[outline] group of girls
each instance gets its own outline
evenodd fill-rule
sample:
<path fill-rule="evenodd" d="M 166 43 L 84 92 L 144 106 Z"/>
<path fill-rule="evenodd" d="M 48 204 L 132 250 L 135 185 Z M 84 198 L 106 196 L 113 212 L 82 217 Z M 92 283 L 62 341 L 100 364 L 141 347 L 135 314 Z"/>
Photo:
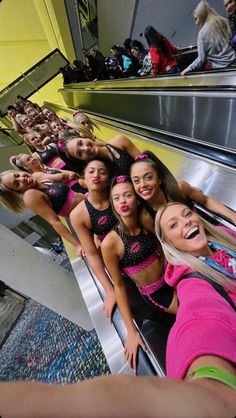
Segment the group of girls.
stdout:
<path fill-rule="evenodd" d="M 229 24 L 227 19 L 219 15 L 205 0 L 201 0 L 195 9 L 193 14 L 196 25 L 200 29 L 197 40 L 197 47 L 198 57 L 186 68 L 182 70 L 181 75 L 185 75 L 186 73 L 198 70 L 205 70 L 225 68 L 234 64 L 236 59 L 235 52 L 231 44 L 231 38 L 232 36 Z M 149 48 L 153 67 L 152 71 L 154 75 L 165 74 L 178 73 L 179 70 L 176 58 L 178 51 L 177 47 L 171 43 L 161 34 L 155 30 L 152 26 L 148 26 L 144 32 Z"/>
<path fill-rule="evenodd" d="M 180 73 L 177 57 L 179 51 L 177 47 L 169 41 L 166 37 L 151 26 L 147 26 L 144 31 L 144 35 L 149 49 L 147 52 L 140 41 L 127 39 L 129 42 L 125 49 L 114 44 L 111 48 L 111 54 L 119 63 L 123 71 L 118 72 L 115 78 L 126 76 L 126 77 L 133 76 L 153 74 L 155 76 L 165 74 L 173 74 Z M 227 19 L 219 15 L 209 4 L 206 0 L 201 0 L 196 7 L 193 13 L 194 20 L 199 30 L 197 41 L 197 47 L 198 57 L 186 68 L 181 71 L 181 75 L 185 75 L 188 72 L 199 70 L 205 70 L 225 68 L 234 64 L 236 59 L 235 52 L 231 44 L 232 33 Z"/>
<path fill-rule="evenodd" d="M 224 383 L 221 396 L 227 398 L 236 384 L 235 376 L 236 346 L 235 286 L 236 264 L 235 241 L 230 230 L 223 231 L 205 223 L 189 206 L 196 202 L 236 223 L 236 214 L 216 200 L 184 181 L 177 182 L 166 166 L 150 152 L 141 153 L 128 138 L 118 135 L 106 143 L 96 139 L 91 131 L 89 137 L 77 136 L 59 139 L 56 144 L 62 158 L 79 168 L 78 173 L 58 172 L 51 175 L 44 166 L 39 173 L 23 171 L 11 171 L 3 173 L 0 178 L 0 191 L 1 201 L 16 211 L 23 203 L 51 223 L 58 232 L 75 246 L 79 254 L 85 254 L 93 271 L 105 290 L 104 308 L 106 316 L 111 319 L 114 306 L 118 304 L 127 329 L 127 336 L 125 344 L 125 355 L 132 368 L 136 370 L 137 352 L 139 346 L 146 350 L 145 345 L 133 322 L 129 298 L 124 284 L 128 280 L 134 282 L 144 301 L 158 311 L 176 314 L 176 321 L 170 333 L 167 346 L 167 376 L 190 380 L 199 378 L 204 383 L 207 378 L 213 379 L 208 390 L 218 390 L 218 380 Z M 80 244 L 60 220 L 59 215 L 69 217 L 80 242 Z M 82 191 L 74 192 L 67 182 L 75 181 Z M 18 156 L 25 166 L 28 162 Z M 79 172 L 83 163 L 83 173 Z"/>

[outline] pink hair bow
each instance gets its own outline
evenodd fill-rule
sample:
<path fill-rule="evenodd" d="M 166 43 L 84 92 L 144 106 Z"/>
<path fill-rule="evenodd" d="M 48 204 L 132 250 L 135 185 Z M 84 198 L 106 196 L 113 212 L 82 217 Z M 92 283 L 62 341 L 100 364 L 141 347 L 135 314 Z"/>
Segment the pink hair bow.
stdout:
<path fill-rule="evenodd" d="M 60 151 L 64 152 L 65 148 L 65 141 L 66 140 L 62 139 L 57 142 L 57 146 Z"/>
<path fill-rule="evenodd" d="M 84 112 L 80 111 L 75 111 L 74 113 L 73 111 L 73 116 L 77 116 L 76 115 Z"/>
<path fill-rule="evenodd" d="M 12 158 L 11 159 L 14 164 L 16 164 L 17 156 L 12 156 Z"/>
<path fill-rule="evenodd" d="M 123 183 L 127 181 L 127 177 L 123 175 L 124 176 L 118 176 L 116 179 L 117 185 L 119 183 Z"/>
<path fill-rule="evenodd" d="M 143 153 L 140 153 L 135 157 L 135 161 L 140 160 L 148 159 L 149 158 L 147 154 Z"/>

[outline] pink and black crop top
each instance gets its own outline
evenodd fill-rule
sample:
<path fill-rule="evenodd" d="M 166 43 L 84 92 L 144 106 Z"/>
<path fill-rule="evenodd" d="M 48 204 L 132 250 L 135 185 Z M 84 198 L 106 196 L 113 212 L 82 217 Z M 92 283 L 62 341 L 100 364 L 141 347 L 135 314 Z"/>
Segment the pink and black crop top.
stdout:
<path fill-rule="evenodd" d="M 37 153 L 39 156 L 41 160 L 45 165 L 50 165 L 57 157 L 58 159 L 57 149 L 54 147 L 49 147 L 44 151 L 37 151 Z"/>
<path fill-rule="evenodd" d="M 92 224 L 92 232 L 97 235 L 101 240 L 105 238 L 105 237 L 112 229 L 117 223 L 117 219 L 113 213 L 111 206 L 104 210 L 98 210 L 90 203 L 88 199 L 86 199 L 85 202 L 86 207 L 88 211 Z"/>
<path fill-rule="evenodd" d="M 125 253 L 123 258 L 120 262 L 120 267 L 123 272 L 128 275 L 132 275 L 137 273 L 143 270 L 152 264 L 158 259 L 163 259 L 162 251 L 159 243 L 155 235 L 149 232 L 145 233 L 141 230 L 138 235 L 133 236 L 126 234 L 121 234 L 119 228 L 116 228 L 115 230 L 122 240 L 124 244 L 125 248 Z"/>
<path fill-rule="evenodd" d="M 42 190 L 48 197 L 53 209 L 55 213 L 61 216 L 66 216 L 73 200 L 75 193 L 68 185 L 56 182 L 50 184 L 49 185 L 47 181 L 43 183 L 48 186 L 47 187 L 46 189 Z"/>
<path fill-rule="evenodd" d="M 129 176 L 130 174 L 130 168 L 134 161 L 134 160 L 129 154 L 113 145 L 107 143 L 106 147 L 109 151 L 112 158 L 113 165 L 115 172 L 116 176 L 124 175 Z M 119 156 L 120 157 L 116 157 L 112 151 L 112 148 Z"/>

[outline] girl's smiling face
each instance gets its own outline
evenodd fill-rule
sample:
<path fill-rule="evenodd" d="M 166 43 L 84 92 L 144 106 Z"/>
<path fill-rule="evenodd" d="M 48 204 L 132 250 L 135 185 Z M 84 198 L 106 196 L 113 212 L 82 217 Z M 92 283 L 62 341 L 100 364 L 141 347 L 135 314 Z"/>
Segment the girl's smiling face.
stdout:
<path fill-rule="evenodd" d="M 88 138 L 84 138 L 79 137 L 75 138 L 74 138 L 68 142 L 67 146 L 67 150 L 70 156 L 78 160 L 88 161 L 90 159 L 96 156 L 98 151 L 98 146 L 97 148 L 96 142 Z"/>
<path fill-rule="evenodd" d="M 35 187 L 36 183 L 36 179 L 34 178 L 29 174 L 25 172 L 21 172 L 13 171 L 7 173 L 3 175 L 2 181 L 3 185 L 9 189 L 10 190 L 15 191 L 20 193 L 24 193 L 27 190 Z"/>
<path fill-rule="evenodd" d="M 151 165 L 143 161 L 141 161 L 134 164 L 131 170 L 131 179 L 136 193 L 143 199 L 147 201 L 151 199 L 157 194 L 160 187 L 160 180 L 155 169 Z"/>
<path fill-rule="evenodd" d="M 206 248 L 208 244 L 204 228 L 199 217 L 196 212 L 195 212 L 185 205 L 176 203 L 167 207 L 164 211 L 161 217 L 160 221 L 160 225 L 162 232 L 163 237 L 168 241 L 177 249 L 188 253 L 195 256 L 202 256 L 202 250 Z"/>

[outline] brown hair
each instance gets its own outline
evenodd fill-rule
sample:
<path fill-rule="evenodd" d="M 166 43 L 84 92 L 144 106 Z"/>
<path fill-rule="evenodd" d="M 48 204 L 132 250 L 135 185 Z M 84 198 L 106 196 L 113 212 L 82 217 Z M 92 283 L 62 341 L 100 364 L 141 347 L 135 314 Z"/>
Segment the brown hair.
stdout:
<path fill-rule="evenodd" d="M 166 166 L 161 161 L 156 155 L 149 151 L 144 151 L 141 158 L 136 160 L 131 166 L 130 173 L 132 173 L 132 169 L 137 163 L 144 162 L 148 164 L 156 171 L 157 175 L 161 182 L 160 187 L 164 194 L 167 202 L 172 201 L 177 201 L 181 202 L 186 203 L 186 201 L 183 196 L 181 191 L 175 178 Z"/>
<path fill-rule="evenodd" d="M 121 233 L 121 236 L 122 240 L 125 240 L 125 234 L 129 234 L 129 232 L 126 227 L 126 226 L 122 220 L 121 216 L 116 212 L 113 201 L 112 196 L 112 191 L 114 187 L 118 184 L 129 184 L 131 185 L 137 200 L 140 204 L 137 209 L 138 211 L 138 216 L 143 207 L 140 199 L 138 195 L 135 193 L 134 188 L 132 182 L 130 178 L 126 176 L 119 176 L 115 178 L 112 181 L 110 189 L 110 200 L 112 208 L 114 214 L 118 220 L 118 227 Z"/>

